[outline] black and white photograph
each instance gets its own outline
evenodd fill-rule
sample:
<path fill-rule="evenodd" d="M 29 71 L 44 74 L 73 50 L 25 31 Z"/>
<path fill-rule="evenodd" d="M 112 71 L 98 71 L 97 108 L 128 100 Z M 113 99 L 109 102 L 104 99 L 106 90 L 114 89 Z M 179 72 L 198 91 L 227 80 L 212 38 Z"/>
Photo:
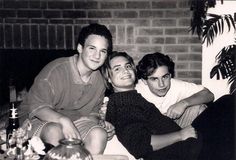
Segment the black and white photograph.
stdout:
<path fill-rule="evenodd" d="M 236 0 L 0 0 L 0 160 L 7 160 L 236 160 L 236 155 L 236 52 Z"/>

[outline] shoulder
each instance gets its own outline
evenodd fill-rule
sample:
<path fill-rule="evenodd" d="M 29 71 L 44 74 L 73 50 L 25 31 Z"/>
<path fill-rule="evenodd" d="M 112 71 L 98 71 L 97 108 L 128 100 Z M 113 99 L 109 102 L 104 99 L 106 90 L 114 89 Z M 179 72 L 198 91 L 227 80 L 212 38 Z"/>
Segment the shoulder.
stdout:
<path fill-rule="evenodd" d="M 144 80 L 139 79 L 137 85 L 136 83 L 135 89 L 139 92 L 137 93 L 147 92 L 149 90 L 148 85 L 147 85 L 142 81 Z"/>
<path fill-rule="evenodd" d="M 192 82 L 182 81 L 184 80 L 174 79 L 172 77 L 171 82 L 171 86 L 170 91 L 174 93 L 172 94 L 177 94 L 182 95 L 189 96 L 200 91 L 204 89 L 204 87 L 202 85 L 193 83 Z"/>
<path fill-rule="evenodd" d="M 179 79 L 171 78 L 171 84 L 190 84 L 190 82 L 184 81 Z"/>
<path fill-rule="evenodd" d="M 91 79 L 92 83 L 96 83 L 94 84 L 100 83 L 98 84 L 103 83 L 105 84 L 105 80 L 103 76 L 102 75 L 101 70 L 97 69 L 99 70 L 94 70 L 91 75 Z"/>
<path fill-rule="evenodd" d="M 63 82 L 63 79 L 66 79 L 71 72 L 70 71 L 71 69 L 69 61 L 70 57 L 63 57 L 56 59 L 50 62 L 45 66 L 42 69 L 35 78 L 34 83 L 35 84 L 44 84 L 44 82 L 48 83 L 52 83 L 52 82 L 57 84 Z"/>
<path fill-rule="evenodd" d="M 105 81 L 100 71 L 98 69 L 96 72 L 95 70 L 92 74 L 91 82 L 90 83 L 95 87 L 93 88 L 100 89 L 101 89 L 105 91 L 106 87 L 105 86 Z"/>
<path fill-rule="evenodd" d="M 72 56 L 68 57 L 61 57 L 54 60 L 48 63 L 45 67 L 50 67 L 51 68 L 56 67 L 62 65 L 66 63 L 69 63 L 70 59 L 72 59 L 76 56 Z"/>
<path fill-rule="evenodd" d="M 179 79 L 172 78 L 171 81 L 171 85 L 176 86 L 182 86 L 189 87 L 187 86 L 192 87 L 198 87 L 196 86 L 201 87 L 202 87 L 202 85 L 191 82 L 184 81 Z"/>
<path fill-rule="evenodd" d="M 71 57 L 62 57 L 57 59 L 56 59 L 50 62 L 41 70 L 39 74 L 41 75 L 50 76 L 52 73 L 57 72 L 61 70 L 66 70 L 66 68 L 69 68 L 70 61 Z"/>

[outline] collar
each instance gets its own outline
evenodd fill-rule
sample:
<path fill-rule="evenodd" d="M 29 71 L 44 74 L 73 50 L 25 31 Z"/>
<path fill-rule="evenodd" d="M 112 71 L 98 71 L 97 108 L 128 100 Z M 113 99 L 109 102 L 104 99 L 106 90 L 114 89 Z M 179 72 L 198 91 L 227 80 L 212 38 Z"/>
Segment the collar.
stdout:
<path fill-rule="evenodd" d="M 72 77 L 75 84 L 92 84 L 92 81 L 93 83 L 95 76 L 96 78 L 95 74 L 96 76 L 97 71 L 92 72 L 90 80 L 88 82 L 84 82 L 81 78 L 81 76 L 77 68 L 77 64 L 79 56 L 77 55 L 79 54 L 75 54 L 75 55 L 70 57 L 69 59 L 70 67 L 71 65 Z"/>

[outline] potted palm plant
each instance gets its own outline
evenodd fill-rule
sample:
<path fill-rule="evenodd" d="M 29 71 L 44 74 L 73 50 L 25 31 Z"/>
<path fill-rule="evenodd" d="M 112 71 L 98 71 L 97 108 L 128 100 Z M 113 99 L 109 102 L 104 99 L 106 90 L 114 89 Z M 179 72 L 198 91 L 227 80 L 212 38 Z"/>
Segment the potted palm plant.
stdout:
<path fill-rule="evenodd" d="M 223 47 L 219 53 L 217 54 L 216 59 L 217 64 L 213 67 L 210 73 L 210 78 L 212 78 L 216 75 L 217 79 L 223 78 L 224 79 L 229 77 L 228 82 L 230 85 L 230 93 L 234 92 L 236 88 L 235 84 L 236 82 L 236 53 L 236 45 L 234 44 L 227 46 Z M 203 26 L 202 39 L 202 43 L 206 42 L 207 46 L 212 44 L 214 40 L 215 37 L 220 34 L 223 34 L 224 32 L 225 27 L 227 27 L 229 32 L 232 29 L 236 31 L 235 24 L 233 19 L 231 15 L 225 15 L 207 14 L 210 18 L 206 20 L 205 21 Z"/>
<path fill-rule="evenodd" d="M 216 56 L 215 59 L 217 64 L 210 70 L 210 78 L 216 77 L 218 79 L 224 79 L 228 78 L 228 82 L 230 87 L 230 94 L 226 94 L 222 96 L 216 100 L 208 108 L 205 113 L 213 113 L 208 115 L 206 126 L 211 127 L 211 122 L 218 125 L 212 128 L 212 133 L 209 137 L 210 139 L 213 135 L 217 135 L 216 138 L 207 144 L 206 150 L 203 154 L 203 159 L 215 160 L 216 159 L 227 160 L 236 159 L 235 148 L 235 134 L 236 104 L 235 97 L 236 99 L 236 65 L 236 44 L 224 46 Z M 192 0 L 194 3 L 192 6 L 194 12 L 202 12 L 200 13 L 195 13 L 192 20 L 191 26 L 192 34 L 196 31 L 198 35 L 202 42 L 208 46 L 212 44 L 216 37 L 226 32 L 232 31 L 236 31 L 235 27 L 235 23 L 231 15 L 225 15 L 207 14 L 208 1 L 212 2 L 216 0 Z M 200 20 L 198 16 L 196 21 L 194 18 L 196 18 L 196 15 L 201 15 Z M 202 9 L 197 9 L 196 6 L 203 7 Z M 214 113 L 218 114 L 216 117 Z M 211 151 L 207 150 L 209 147 Z"/>
<path fill-rule="evenodd" d="M 190 29 L 194 35 L 195 31 L 201 39 L 202 43 L 206 43 L 207 46 L 212 44 L 216 36 L 220 35 L 224 33 L 225 29 L 229 31 L 232 29 L 236 32 L 235 23 L 232 16 L 230 14 L 224 15 L 211 14 L 207 13 L 208 6 L 209 7 L 214 7 L 215 5 L 215 0 L 192 0 L 191 9 L 193 12 L 193 17 L 191 21 L 191 27 Z M 232 94 L 236 89 L 236 45 L 232 45 L 226 46 L 222 48 L 220 52 L 217 54 L 216 59 L 217 64 L 213 67 L 210 73 L 210 78 L 213 78 L 215 75 L 217 79 L 223 78 L 221 79 L 225 79 L 228 78 L 228 82 L 230 86 L 230 93 Z"/>

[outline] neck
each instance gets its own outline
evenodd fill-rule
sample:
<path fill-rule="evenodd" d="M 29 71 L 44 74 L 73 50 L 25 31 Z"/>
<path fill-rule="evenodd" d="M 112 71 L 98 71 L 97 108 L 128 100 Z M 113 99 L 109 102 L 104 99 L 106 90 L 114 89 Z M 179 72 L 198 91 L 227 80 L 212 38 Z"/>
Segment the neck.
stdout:
<path fill-rule="evenodd" d="M 134 87 L 129 87 L 131 88 L 114 88 L 114 92 L 118 93 L 119 92 L 123 92 L 135 90 Z"/>
<path fill-rule="evenodd" d="M 86 67 L 85 66 L 82 62 L 83 61 L 80 61 L 79 57 L 76 65 L 77 67 L 77 69 L 78 71 L 81 77 L 81 78 L 84 82 L 88 82 L 90 79 L 91 75 L 93 71 L 89 69 Z"/>

